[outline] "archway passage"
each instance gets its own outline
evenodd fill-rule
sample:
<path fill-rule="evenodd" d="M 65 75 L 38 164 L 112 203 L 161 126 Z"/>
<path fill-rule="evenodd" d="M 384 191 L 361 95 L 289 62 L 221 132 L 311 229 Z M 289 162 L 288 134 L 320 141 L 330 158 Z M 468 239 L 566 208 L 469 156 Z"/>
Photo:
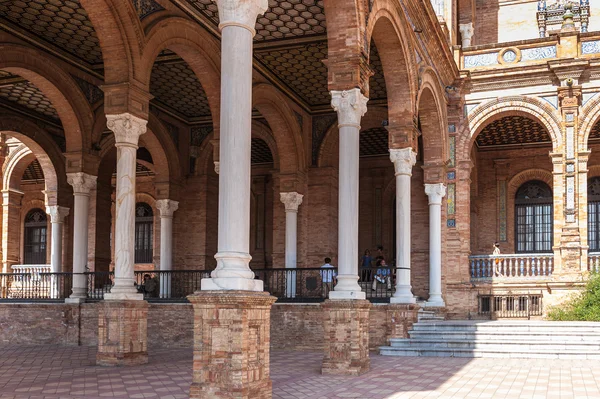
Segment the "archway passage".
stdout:
<path fill-rule="evenodd" d="M 474 165 L 471 174 L 471 253 L 476 254 L 491 254 L 495 242 L 499 242 L 502 253 L 509 254 L 531 250 L 539 252 L 551 252 L 552 243 L 548 249 L 548 238 L 552 242 L 552 223 L 548 234 L 546 222 L 543 232 L 537 235 L 540 242 L 536 245 L 529 234 L 535 227 L 531 218 L 547 222 L 548 215 L 542 212 L 539 216 L 533 216 L 533 209 L 526 203 L 518 203 L 525 200 L 521 191 L 528 181 L 538 181 L 545 187 L 552 187 L 552 165 L 549 155 L 552 150 L 552 138 L 546 127 L 534 116 L 521 113 L 506 112 L 484 123 L 483 127 L 473 139 L 474 144 L 471 150 L 471 159 Z M 550 188 L 550 208 L 546 207 L 542 210 L 552 209 L 552 191 Z M 553 219 L 552 212 L 549 217 L 551 223 Z"/>

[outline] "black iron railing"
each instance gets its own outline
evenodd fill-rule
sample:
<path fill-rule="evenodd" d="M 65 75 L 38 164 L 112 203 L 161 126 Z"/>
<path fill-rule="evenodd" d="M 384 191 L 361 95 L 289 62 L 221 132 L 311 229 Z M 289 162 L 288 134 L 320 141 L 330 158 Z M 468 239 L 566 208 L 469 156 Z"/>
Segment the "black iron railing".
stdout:
<path fill-rule="evenodd" d="M 301 268 L 299 269 L 263 269 L 253 270 L 257 279 L 264 280 L 264 289 L 278 298 L 278 302 L 321 302 L 328 298 L 329 292 L 336 288 L 338 268 Z M 11 273 L 9 274 L 0 274 L 0 300 L 63 300 L 71 295 L 74 273 Z M 134 284 L 137 291 L 143 294 L 146 300 L 154 302 L 185 302 L 187 297 L 201 288 L 201 279 L 210 277 L 210 271 L 202 270 L 176 270 L 172 271 L 136 271 Z M 366 294 L 366 298 L 374 302 L 389 302 L 395 291 L 397 269 L 392 267 L 382 268 L 360 268 L 358 285 Z M 89 272 L 83 273 L 86 283 L 87 301 L 103 300 L 105 294 L 110 292 L 114 282 L 114 272 Z"/>
<path fill-rule="evenodd" d="M 508 294 L 478 295 L 478 309 L 479 315 L 488 316 L 493 319 L 502 318 L 525 318 L 529 319 L 533 316 L 543 316 L 542 300 L 543 296 L 540 292 L 534 294 L 528 293 L 526 294 Z"/>

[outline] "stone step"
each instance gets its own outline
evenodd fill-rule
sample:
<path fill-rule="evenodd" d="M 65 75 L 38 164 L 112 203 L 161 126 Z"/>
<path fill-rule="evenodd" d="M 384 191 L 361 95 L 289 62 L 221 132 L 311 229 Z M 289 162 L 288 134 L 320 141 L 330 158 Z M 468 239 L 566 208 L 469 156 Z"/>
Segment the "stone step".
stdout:
<path fill-rule="evenodd" d="M 516 322 L 512 323 L 508 322 L 490 322 L 486 323 L 468 324 L 445 321 L 441 322 L 435 321 L 424 321 L 413 325 L 413 331 L 470 331 L 474 332 L 503 331 L 508 333 L 513 332 L 529 332 L 558 331 L 564 333 L 570 333 L 574 332 L 585 333 L 600 333 L 600 323 L 572 324 L 574 323 L 560 323 L 546 322 L 549 324 L 544 324 L 544 322 L 520 323 Z"/>
<path fill-rule="evenodd" d="M 478 331 L 474 332 L 460 331 L 414 331 L 409 331 L 410 337 L 416 339 L 460 339 L 485 340 L 504 339 L 509 336 L 511 340 L 538 340 L 559 341 L 567 339 L 575 342 L 579 341 L 600 342 L 600 333 L 569 334 L 565 334 L 561 332 L 550 331 L 536 332 L 513 332 L 508 334 L 504 331 L 494 331 L 484 332 Z"/>
<path fill-rule="evenodd" d="M 596 351 L 585 352 L 579 351 L 562 351 L 558 352 L 554 350 L 522 350 L 518 352 L 504 349 L 471 349 L 449 348 L 416 347 L 406 348 L 397 348 L 389 346 L 380 347 L 380 354 L 389 356 L 432 357 L 453 357 L 476 358 L 484 357 L 489 358 L 516 358 L 539 359 L 561 359 L 592 360 L 600 360 L 600 352 Z"/>
<path fill-rule="evenodd" d="M 513 340 L 510 336 L 505 339 L 500 339 L 480 341 L 480 340 L 475 341 L 467 339 L 447 339 L 443 340 L 427 339 L 390 339 L 390 347 L 399 348 L 411 348 L 415 347 L 434 348 L 478 349 L 484 349 L 495 350 L 500 349 L 509 351 L 544 350 L 553 350 L 559 352 L 567 351 L 594 352 L 600 353 L 600 342 L 584 342 L 586 341 L 573 342 L 566 339 L 558 341 Z"/>

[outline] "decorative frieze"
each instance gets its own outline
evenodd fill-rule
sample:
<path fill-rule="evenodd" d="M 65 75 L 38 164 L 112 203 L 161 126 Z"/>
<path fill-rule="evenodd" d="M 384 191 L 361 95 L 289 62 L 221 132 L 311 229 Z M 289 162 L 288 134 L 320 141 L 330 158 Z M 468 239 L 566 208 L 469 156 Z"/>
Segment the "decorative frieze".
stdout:
<path fill-rule="evenodd" d="M 521 62 L 528 61 L 547 59 L 552 58 L 556 58 L 557 54 L 556 46 L 543 46 L 545 47 L 530 48 L 521 50 Z"/>
<path fill-rule="evenodd" d="M 493 52 L 491 53 L 480 54 L 472 55 L 468 55 L 464 57 L 464 68 L 472 68 L 488 66 L 497 65 L 498 63 L 498 58 L 499 52 Z"/>
<path fill-rule="evenodd" d="M 584 54 L 595 54 L 600 53 L 600 40 L 596 40 L 594 41 L 590 41 L 582 42 L 581 47 L 581 53 Z"/>

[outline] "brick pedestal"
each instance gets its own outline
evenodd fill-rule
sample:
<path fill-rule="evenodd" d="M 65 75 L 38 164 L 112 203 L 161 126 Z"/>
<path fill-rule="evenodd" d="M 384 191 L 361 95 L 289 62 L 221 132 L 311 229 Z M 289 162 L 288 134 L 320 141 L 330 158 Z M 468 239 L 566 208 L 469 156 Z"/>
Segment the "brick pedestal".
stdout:
<path fill-rule="evenodd" d="M 110 366 L 136 365 L 148 363 L 147 344 L 147 329 L 148 303 L 144 301 L 126 301 L 108 300 L 100 303 L 98 307 L 99 319 L 97 365 Z"/>
<path fill-rule="evenodd" d="M 272 395 L 272 383 L 270 377 L 270 309 L 276 299 L 265 292 L 235 291 L 200 291 L 188 297 L 194 308 L 194 349 L 193 380 L 190 390 L 190 399 L 270 399 Z"/>
<path fill-rule="evenodd" d="M 369 312 L 372 304 L 366 300 L 326 300 L 322 306 L 324 313 L 324 355 L 322 367 L 322 374 L 329 375 L 341 375 L 358 376 L 370 370 L 369 348 Z"/>
<path fill-rule="evenodd" d="M 418 313 L 420 306 L 416 304 L 388 304 L 386 313 L 388 329 L 386 337 L 388 341 L 393 338 L 408 338 L 408 332 L 418 320 Z"/>

